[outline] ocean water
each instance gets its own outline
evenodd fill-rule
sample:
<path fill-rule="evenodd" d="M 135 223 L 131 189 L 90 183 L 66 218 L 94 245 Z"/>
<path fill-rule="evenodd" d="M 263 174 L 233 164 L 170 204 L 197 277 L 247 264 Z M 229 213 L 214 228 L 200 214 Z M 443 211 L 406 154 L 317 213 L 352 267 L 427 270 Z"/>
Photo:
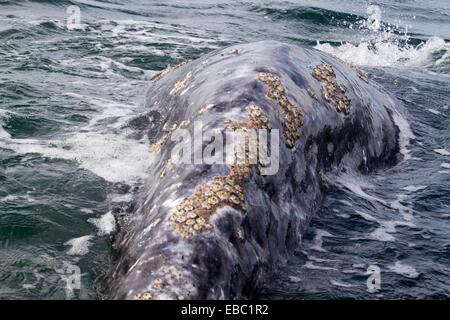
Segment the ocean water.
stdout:
<path fill-rule="evenodd" d="M 173 0 L 163 2 L 138 0 L 70 1 L 42 0 L 36 1 L 0 0 L 0 299 L 96 299 L 99 282 L 111 257 L 111 241 L 116 231 L 115 218 L 131 212 L 133 195 L 153 158 L 146 138 L 138 138 L 128 122 L 143 111 L 143 101 L 150 78 L 169 65 L 196 58 L 213 50 L 236 43 L 273 39 L 314 47 L 364 69 L 371 78 L 404 103 L 408 112 L 407 122 L 397 120 L 401 128 L 400 145 L 405 159 L 395 167 L 366 176 L 343 176 L 333 179 L 323 207 L 313 220 L 304 241 L 289 261 L 275 272 L 258 295 L 260 299 L 409 298 L 450 298 L 450 2 L 446 0 L 370 1 L 353 0 L 285 1 L 253 1 Z M 80 26 L 68 29 L 67 23 L 73 4 L 80 9 Z M 380 271 L 380 290 L 370 290 L 366 282 L 374 268 Z M 79 283 L 70 277 L 81 274 Z"/>

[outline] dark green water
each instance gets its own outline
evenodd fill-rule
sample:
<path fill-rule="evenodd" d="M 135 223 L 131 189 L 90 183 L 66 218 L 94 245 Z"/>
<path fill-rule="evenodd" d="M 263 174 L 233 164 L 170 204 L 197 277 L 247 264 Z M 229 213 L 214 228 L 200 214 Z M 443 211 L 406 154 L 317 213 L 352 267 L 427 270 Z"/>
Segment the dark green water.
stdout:
<path fill-rule="evenodd" d="M 146 175 L 146 168 L 152 159 L 147 141 L 138 139 L 127 123 L 142 111 L 142 103 L 150 78 L 168 65 L 199 57 L 205 53 L 235 43 L 274 39 L 315 47 L 365 69 L 371 77 L 404 102 L 409 113 L 408 123 L 402 123 L 401 146 L 406 159 L 394 168 L 365 177 L 342 176 L 334 185 L 298 251 L 286 265 L 277 270 L 260 294 L 260 298 L 298 299 L 303 298 L 448 298 L 450 294 L 450 33 L 450 3 L 446 1 L 372 1 L 336 1 L 174 1 L 26 1 L 0 0 L 0 299 L 96 299 L 96 286 L 110 259 L 111 238 L 114 234 L 114 216 L 125 214 L 132 203 L 132 190 Z M 376 293 L 367 292 L 366 271 L 369 265 L 378 265 L 381 271 L 381 289 Z M 82 28 L 68 31 L 66 10 L 71 4 L 80 7 Z M 67 266 L 74 266 L 81 271 L 81 289 L 66 291 Z"/>

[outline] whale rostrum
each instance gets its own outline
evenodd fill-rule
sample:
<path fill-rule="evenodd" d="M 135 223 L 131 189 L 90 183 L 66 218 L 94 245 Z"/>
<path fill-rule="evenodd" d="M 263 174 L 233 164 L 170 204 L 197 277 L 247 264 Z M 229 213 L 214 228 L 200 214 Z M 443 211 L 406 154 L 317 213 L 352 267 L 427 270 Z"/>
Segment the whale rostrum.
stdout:
<path fill-rule="evenodd" d="M 138 197 L 134 211 L 121 221 L 120 231 L 114 244 L 116 256 L 106 281 L 107 297 L 118 299 L 237 299 L 253 297 L 276 266 L 287 261 L 289 255 L 301 245 L 301 239 L 311 218 L 318 210 L 331 181 L 329 177 L 339 179 L 339 174 L 367 174 L 375 169 L 393 165 L 400 160 L 398 140 L 399 131 L 393 120 L 393 116 L 401 116 L 402 108 L 398 101 L 392 98 L 362 72 L 324 53 L 309 48 L 272 41 L 238 45 L 211 53 L 202 58 L 167 69 L 153 79 L 146 97 L 146 114 L 148 125 L 143 129 L 152 143 L 151 151 L 155 156 L 150 166 L 148 179 Z"/>

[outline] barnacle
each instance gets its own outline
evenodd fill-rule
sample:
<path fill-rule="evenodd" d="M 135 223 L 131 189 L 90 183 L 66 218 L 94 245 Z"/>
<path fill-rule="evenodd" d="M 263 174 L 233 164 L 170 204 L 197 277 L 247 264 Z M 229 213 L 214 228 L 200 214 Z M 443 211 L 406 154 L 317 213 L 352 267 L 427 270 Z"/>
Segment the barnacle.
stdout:
<path fill-rule="evenodd" d="M 159 80 L 171 72 L 177 69 L 187 63 L 187 61 L 184 61 L 180 63 L 173 66 L 170 66 L 165 69 L 154 77 L 152 79 L 153 81 L 157 81 Z"/>
<path fill-rule="evenodd" d="M 168 139 L 171 133 L 178 128 L 184 128 L 190 123 L 190 119 L 185 119 L 179 123 L 175 122 L 166 122 L 163 127 L 162 130 L 164 132 L 158 140 L 150 146 L 150 150 L 153 152 L 158 153 L 161 151 L 162 147 Z M 172 161 L 172 160 L 169 159 L 165 166 L 168 166 L 167 170 L 166 170 L 161 173 L 161 177 L 163 177 L 166 173 L 172 166 L 173 163 L 168 163 Z"/>
<path fill-rule="evenodd" d="M 170 95 L 174 96 L 175 95 L 179 94 L 182 90 L 184 90 L 187 85 L 188 82 L 192 76 L 192 72 L 188 72 L 183 79 L 180 80 L 175 83 L 174 88 L 170 91 Z"/>
<path fill-rule="evenodd" d="M 218 191 L 217 195 L 220 200 L 227 200 L 225 199 L 229 198 L 229 192 L 228 192 L 224 190 L 219 190 L 221 191 Z"/>
<path fill-rule="evenodd" d="M 243 240 L 245 239 L 245 234 L 243 229 L 242 228 L 238 228 L 237 230 L 236 228 L 235 234 L 238 239 Z"/>
<path fill-rule="evenodd" d="M 160 175 L 161 178 L 165 176 L 169 170 L 173 167 L 174 163 L 174 162 L 171 157 L 170 159 L 167 160 Z"/>
<path fill-rule="evenodd" d="M 241 204 L 240 203 L 240 199 L 235 195 L 231 195 L 230 198 L 229 198 L 231 202 L 237 205 Z"/>
<path fill-rule="evenodd" d="M 271 130 L 272 126 L 269 124 L 267 116 L 265 116 L 260 108 L 255 105 L 250 105 L 249 107 L 248 116 L 250 120 L 248 122 L 245 127 L 248 128 L 254 128 Z"/>
<path fill-rule="evenodd" d="M 133 298 L 135 299 L 133 300 L 150 300 L 154 297 L 153 296 L 150 292 L 144 292 L 143 294 L 139 293 L 135 294 Z"/>
<path fill-rule="evenodd" d="M 209 104 L 199 110 L 198 113 L 201 114 L 205 113 L 212 109 L 215 105 L 213 104 Z"/>
<path fill-rule="evenodd" d="M 178 127 L 180 128 L 184 128 L 188 126 L 190 122 L 190 120 L 188 119 L 181 121 Z"/>
<path fill-rule="evenodd" d="M 162 287 L 162 280 L 160 278 L 156 278 L 153 282 L 153 287 L 156 289 L 161 289 Z"/>
<path fill-rule="evenodd" d="M 329 190 L 330 188 L 330 186 L 326 177 L 323 173 L 320 173 L 320 183 L 322 187 L 326 190 Z"/>
<path fill-rule="evenodd" d="M 328 103 L 333 103 L 338 111 L 345 114 L 349 114 L 351 105 L 350 101 L 345 94 L 347 92 L 347 88 L 345 85 L 337 83 L 335 73 L 331 65 L 323 63 L 314 68 L 312 75 L 317 79 L 322 82 L 324 89 L 322 95 L 323 99 Z"/>
<path fill-rule="evenodd" d="M 197 224 L 200 225 L 204 225 L 206 221 L 205 220 L 203 217 L 198 217 L 196 220 Z"/>
<path fill-rule="evenodd" d="M 150 146 L 150 150 L 151 152 L 160 153 L 162 147 L 167 140 L 169 135 L 167 134 L 163 134 L 157 141 Z"/>
<path fill-rule="evenodd" d="M 283 119 L 283 132 L 286 145 L 290 148 L 294 147 L 295 143 L 301 136 L 301 127 L 303 124 L 302 116 L 298 107 L 294 106 L 288 98 L 284 87 L 279 78 L 275 75 L 268 73 L 260 73 L 259 78 L 266 86 L 267 90 L 267 97 L 279 105 Z"/>
<path fill-rule="evenodd" d="M 192 212 L 194 211 L 189 211 L 186 216 L 187 218 L 192 219 L 196 218 L 197 217 L 196 213 Z"/>
<path fill-rule="evenodd" d="M 359 78 L 367 83 L 368 83 L 368 75 L 366 73 L 359 69 L 356 69 L 357 74 Z"/>

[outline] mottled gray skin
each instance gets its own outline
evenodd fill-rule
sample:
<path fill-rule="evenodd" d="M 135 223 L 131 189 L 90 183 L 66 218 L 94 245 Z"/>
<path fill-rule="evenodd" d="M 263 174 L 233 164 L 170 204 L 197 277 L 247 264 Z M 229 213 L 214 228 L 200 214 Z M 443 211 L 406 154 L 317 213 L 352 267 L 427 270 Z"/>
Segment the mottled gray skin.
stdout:
<path fill-rule="evenodd" d="M 190 131 L 194 120 L 202 120 L 205 127 L 223 129 L 225 120 L 247 121 L 247 105 L 254 103 L 266 113 L 273 128 L 281 128 L 280 107 L 266 96 L 266 87 L 258 78 L 260 72 L 270 72 L 280 78 L 292 103 L 300 107 L 303 117 L 302 136 L 291 150 L 281 143 L 279 173 L 272 176 L 253 175 L 245 188 L 245 198 L 248 209 L 244 214 L 231 208 L 224 208 L 212 218 L 213 229 L 186 240 L 170 227 L 169 215 L 176 203 L 191 195 L 196 185 L 218 175 L 228 175 L 227 165 L 175 165 L 164 178 L 159 178 L 165 162 L 170 158 L 173 142 L 166 142 L 151 167 L 148 181 L 134 211 L 123 224 L 116 244 L 117 258 L 108 278 L 108 298 L 131 299 L 138 293 L 150 292 L 153 299 L 229 299 L 252 298 L 275 266 L 285 262 L 291 253 L 298 248 L 308 223 L 321 204 L 325 190 L 323 176 L 344 172 L 367 173 L 375 168 L 394 164 L 399 160 L 398 145 L 399 129 L 394 125 L 393 117 L 398 116 L 398 102 L 393 100 L 374 83 L 362 80 L 356 71 L 344 63 L 316 50 L 272 41 L 235 46 L 219 51 L 184 65 L 151 84 L 146 105 L 150 121 L 147 134 L 154 141 L 161 137 L 164 123 L 190 119 Z M 338 82 L 348 86 L 347 96 L 351 99 L 351 110 L 349 116 L 338 112 L 322 98 L 322 84 L 312 76 L 313 68 L 322 63 L 332 64 Z M 192 72 L 192 76 L 182 94 L 171 96 L 170 91 L 188 72 Z M 216 107 L 203 114 L 197 114 L 200 109 L 212 102 Z M 246 236 L 243 240 L 237 238 L 234 231 L 241 226 Z M 161 288 L 155 288 L 154 279 L 161 279 Z M 231 53 L 229 49 L 237 49 L 238 53 Z"/>

